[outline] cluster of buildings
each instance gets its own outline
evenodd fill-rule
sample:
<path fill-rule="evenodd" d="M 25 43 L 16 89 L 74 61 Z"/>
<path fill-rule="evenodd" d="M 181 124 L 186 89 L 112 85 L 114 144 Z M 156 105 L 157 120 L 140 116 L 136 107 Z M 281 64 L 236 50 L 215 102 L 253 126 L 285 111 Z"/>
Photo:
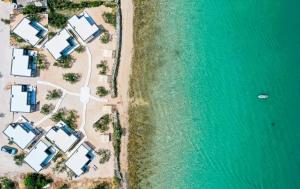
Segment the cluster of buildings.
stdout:
<path fill-rule="evenodd" d="M 77 132 L 68 127 L 68 125 L 61 121 L 55 125 L 45 133 L 41 132 L 30 123 L 26 118 L 22 116 L 15 122 L 10 124 L 3 132 L 10 140 L 23 150 L 28 152 L 24 160 L 34 171 L 38 172 L 49 166 L 50 162 L 59 151 L 64 154 L 68 154 L 69 158 L 64 164 L 77 176 L 87 171 L 89 164 L 95 156 L 94 150 L 85 143 L 80 143 L 81 139 L 81 135 Z M 69 19 L 67 27 L 59 31 L 55 36 L 48 40 L 47 38 L 48 30 L 38 22 L 32 21 L 25 17 L 15 27 L 12 32 L 34 47 L 43 48 L 49 51 L 55 60 L 68 55 L 73 52 L 76 48 L 80 46 L 80 43 L 85 44 L 91 40 L 100 33 L 100 30 L 92 18 L 84 11 L 81 15 L 75 15 Z M 28 113 L 36 111 L 37 101 L 37 87 L 27 84 L 15 84 L 11 86 L 11 92 L 10 111 L 15 112 Z M 38 51 L 19 48 L 13 48 L 12 52 L 11 69 L 11 75 L 23 77 L 35 77 L 37 74 Z"/>
<path fill-rule="evenodd" d="M 38 129 L 33 127 L 31 123 L 24 117 L 20 117 L 16 122 L 9 124 L 7 128 L 2 132 L 7 136 L 9 140 L 13 142 L 17 145 L 23 150 L 31 148 L 29 152 L 26 156 L 24 160 L 32 169 L 38 172 L 47 167 L 50 163 L 53 158 L 59 151 L 65 154 L 71 151 L 80 141 L 80 134 L 68 127 L 68 125 L 61 121 L 54 126 L 43 136 Z M 92 161 L 95 156 L 94 150 L 86 144 L 82 143 L 71 155 L 65 164 L 76 176 L 79 176 L 88 170 L 89 163 Z"/>

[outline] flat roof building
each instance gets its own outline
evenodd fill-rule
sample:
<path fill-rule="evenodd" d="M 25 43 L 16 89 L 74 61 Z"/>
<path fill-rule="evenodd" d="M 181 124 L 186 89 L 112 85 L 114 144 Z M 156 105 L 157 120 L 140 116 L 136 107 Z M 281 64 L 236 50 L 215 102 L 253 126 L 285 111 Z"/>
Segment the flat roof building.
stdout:
<path fill-rule="evenodd" d="M 10 108 L 11 112 L 19 112 L 28 113 L 34 111 L 36 107 L 36 88 L 32 86 L 28 85 L 12 85 L 11 88 L 11 101 Z"/>
<path fill-rule="evenodd" d="M 37 68 L 36 59 L 37 61 L 37 52 L 35 51 L 24 49 L 13 48 L 11 66 L 11 74 L 17 76 L 23 76 L 30 77 L 35 76 Z"/>
<path fill-rule="evenodd" d="M 61 121 L 58 123 L 47 132 L 46 137 L 50 142 L 51 142 L 58 148 L 65 153 L 66 152 L 70 150 L 74 145 L 75 143 L 79 141 L 79 139 L 75 132 L 70 128 L 63 122 Z"/>
<path fill-rule="evenodd" d="M 63 29 L 58 33 L 43 46 L 50 52 L 50 54 L 56 59 L 58 59 L 62 57 L 62 56 L 66 56 L 72 53 L 79 45 L 79 44 L 73 36 L 65 29 Z"/>
<path fill-rule="evenodd" d="M 90 40 L 97 35 L 100 31 L 98 27 L 94 21 L 90 16 L 88 13 L 84 12 L 78 15 L 75 15 L 68 20 L 69 26 L 73 28 L 73 29 L 84 42 Z"/>
<path fill-rule="evenodd" d="M 8 126 L 3 132 L 8 138 L 16 144 L 22 149 L 24 149 L 30 145 L 36 137 L 37 137 L 38 133 L 32 126 L 30 122 L 25 118 L 24 117 L 20 117 L 17 121 L 8 125 Z"/>
<path fill-rule="evenodd" d="M 72 170 L 76 175 L 77 176 L 79 176 L 85 172 L 88 171 L 88 166 L 89 164 L 93 159 L 95 157 L 93 149 L 92 149 L 88 146 L 85 144 L 81 144 L 76 150 L 67 161 L 66 164 L 66 166 Z"/>
<path fill-rule="evenodd" d="M 32 21 L 31 21 L 27 18 L 23 18 L 18 25 L 14 28 L 13 33 L 17 34 L 19 36 L 27 42 L 34 46 L 38 44 L 47 34 L 48 30 L 40 24 L 38 22 Z"/>
<path fill-rule="evenodd" d="M 48 165 L 56 153 L 56 152 L 55 148 L 51 145 L 44 141 L 39 141 L 33 148 L 25 158 L 24 161 L 32 168 L 37 172 L 41 171 L 42 169 Z"/>

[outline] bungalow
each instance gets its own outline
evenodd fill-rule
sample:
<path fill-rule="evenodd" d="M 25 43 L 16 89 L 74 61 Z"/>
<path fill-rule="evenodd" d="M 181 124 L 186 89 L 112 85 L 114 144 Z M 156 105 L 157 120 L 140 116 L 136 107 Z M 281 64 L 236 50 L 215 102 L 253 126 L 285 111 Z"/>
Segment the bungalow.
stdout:
<path fill-rule="evenodd" d="M 82 41 L 86 42 L 89 41 L 95 37 L 100 31 L 98 27 L 94 21 L 89 15 L 88 13 L 84 12 L 78 15 L 75 15 L 68 20 L 68 22 L 69 26 L 73 29 L 82 40 Z"/>
<path fill-rule="evenodd" d="M 56 149 L 51 145 L 44 141 L 39 141 L 33 148 L 25 158 L 24 161 L 32 168 L 37 172 L 41 171 L 43 168 L 47 166 L 55 155 L 56 153 Z"/>
<path fill-rule="evenodd" d="M 15 122 L 8 125 L 8 126 L 3 132 L 8 138 L 16 144 L 22 149 L 24 149 L 30 145 L 37 136 L 38 134 L 31 124 L 26 118 L 22 116 Z"/>
<path fill-rule="evenodd" d="M 63 29 L 45 44 L 44 46 L 56 60 L 63 56 L 66 56 L 72 53 L 79 45 L 79 44 L 73 36 L 65 29 Z"/>
<path fill-rule="evenodd" d="M 36 88 L 32 86 L 28 85 L 12 85 L 11 88 L 11 96 L 10 111 L 13 112 L 21 112 L 28 113 L 34 111 L 36 107 Z"/>
<path fill-rule="evenodd" d="M 58 123 L 47 132 L 46 137 L 46 138 L 58 148 L 65 153 L 71 149 L 79 140 L 78 136 L 76 135 L 74 131 L 70 128 L 62 121 L 61 121 Z"/>
<path fill-rule="evenodd" d="M 35 76 L 37 68 L 36 60 L 37 52 L 35 51 L 24 49 L 13 48 L 11 67 L 11 74 L 17 76 L 23 76 L 30 77 Z"/>
<path fill-rule="evenodd" d="M 85 144 L 81 144 L 77 149 L 71 156 L 67 161 L 65 164 L 69 168 L 77 175 L 75 176 L 79 176 L 85 172 L 88 171 L 88 166 L 95 156 L 93 152 L 95 151 Z"/>
<path fill-rule="evenodd" d="M 13 31 L 13 32 L 29 43 L 34 46 L 38 44 L 47 34 L 48 30 L 40 24 L 38 22 L 32 21 L 31 21 L 27 18 L 23 18 L 18 24 Z"/>

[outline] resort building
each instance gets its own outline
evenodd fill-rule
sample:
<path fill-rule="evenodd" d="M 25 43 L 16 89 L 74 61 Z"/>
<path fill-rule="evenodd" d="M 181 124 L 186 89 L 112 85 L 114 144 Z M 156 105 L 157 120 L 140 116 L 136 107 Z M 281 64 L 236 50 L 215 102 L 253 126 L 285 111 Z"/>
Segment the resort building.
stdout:
<path fill-rule="evenodd" d="M 34 46 L 38 44 L 47 34 L 48 30 L 40 24 L 38 22 L 32 21 L 31 21 L 27 18 L 23 18 L 13 31 L 13 33 L 14 33 L 19 36 L 27 42 Z"/>
<path fill-rule="evenodd" d="M 65 164 L 69 168 L 77 175 L 75 176 L 79 176 L 87 171 L 88 171 L 88 166 L 89 164 L 93 159 L 95 157 L 93 149 L 92 149 L 88 146 L 85 144 L 81 144 L 76 150 L 67 161 Z"/>
<path fill-rule="evenodd" d="M 89 15 L 88 13 L 84 12 L 78 15 L 75 15 L 68 20 L 69 26 L 72 27 L 72 28 L 81 39 L 82 41 L 87 42 L 94 38 L 95 36 L 99 34 L 100 31 L 98 27 L 94 21 Z"/>
<path fill-rule="evenodd" d="M 79 140 L 79 139 L 75 132 L 70 128 L 63 122 L 61 121 L 58 123 L 47 132 L 46 137 L 46 138 L 64 153 L 70 150 Z"/>
<path fill-rule="evenodd" d="M 8 125 L 8 126 L 3 132 L 8 138 L 11 142 L 12 141 L 22 149 L 24 149 L 30 145 L 36 137 L 37 137 L 38 133 L 32 126 L 30 122 L 25 118 L 24 117 L 20 117 L 17 121 Z"/>
<path fill-rule="evenodd" d="M 78 47 L 79 47 L 79 44 L 73 36 L 65 29 L 63 29 L 45 44 L 44 46 L 50 53 L 55 59 L 58 59 L 62 57 L 62 56 L 66 56 L 70 54 Z"/>
<path fill-rule="evenodd" d="M 33 148 L 25 158 L 24 161 L 32 168 L 37 172 L 41 171 L 42 169 L 48 165 L 54 156 L 55 156 L 56 152 L 55 148 L 50 144 L 44 141 L 39 141 Z"/>
<path fill-rule="evenodd" d="M 12 85 L 11 88 L 11 97 L 10 108 L 11 112 L 19 112 L 28 113 L 34 111 L 36 107 L 36 88 L 32 86 L 28 85 Z"/>
<path fill-rule="evenodd" d="M 12 54 L 11 69 L 11 74 L 17 76 L 22 76 L 31 77 L 36 75 L 37 66 L 36 62 L 37 52 L 35 51 L 24 49 L 13 48 Z"/>

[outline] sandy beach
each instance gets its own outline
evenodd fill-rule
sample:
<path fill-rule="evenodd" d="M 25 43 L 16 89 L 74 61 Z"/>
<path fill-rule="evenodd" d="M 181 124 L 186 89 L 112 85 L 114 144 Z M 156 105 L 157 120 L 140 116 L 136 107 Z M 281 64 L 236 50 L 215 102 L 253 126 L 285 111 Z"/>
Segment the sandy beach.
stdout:
<path fill-rule="evenodd" d="M 120 161 L 121 159 L 121 170 L 126 179 L 128 165 L 127 156 L 128 132 L 128 126 L 129 128 L 128 119 L 128 108 L 129 98 L 128 94 L 129 86 L 129 81 L 131 73 L 131 63 L 133 52 L 133 4 L 132 0 L 122 0 L 121 4 L 122 18 L 122 41 L 121 54 L 119 71 L 118 80 L 118 86 L 119 100 L 118 107 L 120 114 L 121 120 L 121 124 L 125 131 L 125 135 L 122 139 L 121 154 Z M 126 186 L 123 187 L 126 188 Z"/>

